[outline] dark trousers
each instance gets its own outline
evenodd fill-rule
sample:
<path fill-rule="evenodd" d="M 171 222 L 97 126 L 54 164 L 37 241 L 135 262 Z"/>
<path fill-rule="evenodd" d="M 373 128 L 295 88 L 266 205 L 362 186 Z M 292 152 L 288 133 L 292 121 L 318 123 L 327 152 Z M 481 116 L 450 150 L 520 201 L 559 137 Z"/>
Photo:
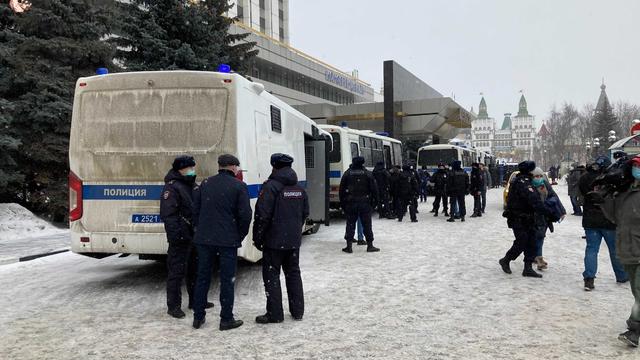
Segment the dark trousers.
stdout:
<path fill-rule="evenodd" d="M 407 207 L 408 207 L 410 215 L 410 217 L 412 221 L 417 220 L 416 211 L 411 199 L 401 199 L 400 211 L 398 214 L 398 219 L 401 221 L 404 217 L 405 216 L 407 211 Z"/>
<path fill-rule="evenodd" d="M 450 208 L 453 210 L 457 205 L 458 212 L 460 217 L 466 216 L 466 212 L 465 195 L 463 194 L 460 195 L 454 195 L 450 196 Z M 453 211 L 452 211 L 451 216 L 453 216 Z"/>
<path fill-rule="evenodd" d="M 441 193 L 435 193 L 435 198 L 433 203 L 433 207 L 436 213 L 437 212 L 438 212 L 440 205 L 441 200 L 442 202 L 443 208 L 445 212 L 448 212 L 448 204 L 447 199 L 445 195 Z"/>
<path fill-rule="evenodd" d="M 421 202 L 426 202 L 427 200 L 427 188 L 422 188 L 420 191 L 420 198 Z"/>
<path fill-rule="evenodd" d="M 486 199 L 487 189 L 483 189 L 485 190 L 481 190 L 481 210 L 484 214 L 485 211 L 486 205 Z"/>
<path fill-rule="evenodd" d="M 372 243 L 374 239 L 373 237 L 371 215 L 372 210 L 369 202 L 352 202 L 346 206 L 345 212 L 347 221 L 344 239 L 348 242 L 353 242 L 357 220 L 360 218 L 364 229 L 363 229 L 365 238 L 368 243 Z"/>
<path fill-rule="evenodd" d="M 577 197 L 575 196 L 570 195 L 570 198 L 574 214 L 582 214 L 582 210 L 579 204 L 578 205 Z"/>
<path fill-rule="evenodd" d="M 534 261 L 536 254 L 536 230 L 534 225 L 513 224 L 512 228 L 515 238 L 512 247 L 507 252 L 505 256 L 508 260 L 513 261 L 517 259 L 524 252 L 524 263 L 531 263 Z"/>
<path fill-rule="evenodd" d="M 181 290 L 183 279 L 185 280 L 189 301 L 189 305 L 193 306 L 193 292 L 196 280 L 197 262 L 197 253 L 195 247 L 187 243 L 170 243 L 168 247 L 167 256 L 167 269 L 168 273 L 166 290 L 167 294 L 167 305 L 169 309 L 181 308 L 182 304 L 182 290 Z"/>
<path fill-rule="evenodd" d="M 482 212 L 482 208 L 481 195 L 479 192 L 475 192 L 473 196 L 474 202 L 474 213 L 479 214 Z"/>
<path fill-rule="evenodd" d="M 381 218 L 390 216 L 391 212 L 389 201 L 389 197 L 387 196 L 382 196 L 380 200 L 379 199 L 378 211 Z"/>
<path fill-rule="evenodd" d="M 206 314 L 205 309 L 212 273 L 214 263 L 218 260 L 220 272 L 220 299 L 221 309 L 220 316 L 222 322 L 227 322 L 233 320 L 234 290 L 234 281 L 237 265 L 237 248 L 233 247 L 223 247 L 197 244 L 198 258 L 198 269 L 194 301 L 194 319 L 200 319 L 204 318 Z"/>
<path fill-rule="evenodd" d="M 267 314 L 271 319 L 282 321 L 284 317 L 282 303 L 282 296 L 280 280 L 280 271 L 282 267 L 284 273 L 289 305 L 289 312 L 295 318 L 302 318 L 304 311 L 304 298 L 303 287 L 299 265 L 299 249 L 283 250 L 277 250 L 264 248 L 263 252 L 262 273 L 267 301 L 266 306 Z"/>

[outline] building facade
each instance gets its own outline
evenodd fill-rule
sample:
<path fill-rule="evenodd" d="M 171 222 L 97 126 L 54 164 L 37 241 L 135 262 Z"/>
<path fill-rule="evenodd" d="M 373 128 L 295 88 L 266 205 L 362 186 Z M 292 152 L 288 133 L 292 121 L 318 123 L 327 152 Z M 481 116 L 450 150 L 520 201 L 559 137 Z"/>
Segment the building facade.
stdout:
<path fill-rule="evenodd" d="M 285 44 L 289 44 L 289 0 L 234 0 L 234 3 L 229 11 L 229 17 L 238 17 L 238 21 L 256 31 L 264 34 Z"/>
<path fill-rule="evenodd" d="M 528 159 L 532 159 L 535 143 L 536 126 L 535 125 L 535 116 L 529 114 L 526 99 L 522 94 L 519 103 L 519 109 L 517 115 L 512 117 L 512 113 L 505 113 L 502 126 L 498 129 L 494 118 L 489 117 L 487 109 L 487 105 L 484 96 L 481 100 L 478 117 L 473 121 L 471 130 L 472 146 L 484 151 L 492 153 L 498 158 L 505 159 L 505 161 L 519 161 Z"/>

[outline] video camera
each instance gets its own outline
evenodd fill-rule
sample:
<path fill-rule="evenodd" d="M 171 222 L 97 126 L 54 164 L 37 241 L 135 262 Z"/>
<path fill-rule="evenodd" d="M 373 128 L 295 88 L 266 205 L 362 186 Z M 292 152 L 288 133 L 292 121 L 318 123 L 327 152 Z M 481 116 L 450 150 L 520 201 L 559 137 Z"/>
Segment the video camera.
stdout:
<path fill-rule="evenodd" d="M 595 189 L 586 195 L 587 199 L 597 204 L 605 203 L 604 202 L 605 197 L 628 190 L 634 180 L 633 176 L 631 174 L 631 164 L 626 153 L 619 154 L 617 153 L 613 155 L 617 158 L 616 162 L 604 168 L 602 174 L 597 177 L 592 184 Z M 599 157 L 594 164 L 596 166 L 601 166 L 603 165 L 598 163 Z"/>

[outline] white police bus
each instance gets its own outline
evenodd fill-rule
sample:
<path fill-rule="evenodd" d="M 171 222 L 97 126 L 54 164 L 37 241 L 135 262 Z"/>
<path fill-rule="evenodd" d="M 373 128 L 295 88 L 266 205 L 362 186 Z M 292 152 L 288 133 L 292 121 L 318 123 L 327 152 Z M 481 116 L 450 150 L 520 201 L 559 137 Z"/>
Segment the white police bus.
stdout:
<path fill-rule="evenodd" d="M 417 164 L 419 169 L 425 168 L 431 173 L 435 172 L 439 163 L 442 163 L 448 166 L 454 161 L 461 161 L 462 166 L 465 171 L 470 172 L 472 163 L 480 161 L 478 152 L 476 150 L 451 144 L 436 144 L 422 147 L 418 150 L 418 155 Z"/>
<path fill-rule="evenodd" d="M 358 130 L 332 125 L 324 125 L 320 124 L 319 127 L 331 134 L 333 143 L 332 148 L 329 154 L 330 170 L 330 204 L 332 208 L 339 208 L 339 187 L 341 178 L 345 171 L 348 170 L 353 158 L 357 156 L 362 156 L 365 160 L 365 167 L 372 171 L 377 162 L 384 161 L 386 167 L 389 168 L 395 165 L 402 165 L 402 142 L 382 134 L 377 134 L 369 130 Z"/>
<path fill-rule="evenodd" d="M 73 109 L 69 154 L 70 172 L 69 176 L 71 247 L 73 252 L 99 258 L 118 253 L 139 254 L 140 258 L 155 259 L 167 253 L 166 233 L 159 217 L 159 203 L 165 175 L 176 155 L 187 154 L 196 157 L 198 181 L 217 173 L 217 156 L 229 152 L 239 158 L 243 171 L 238 177 L 248 185 L 252 205 L 254 207 L 261 185 L 271 173 L 270 154 L 278 152 L 290 154 L 295 160 L 293 167 L 309 194 L 311 215 L 303 231 L 316 231 L 320 223 L 328 221 L 328 175 L 327 154 L 331 145 L 330 135 L 317 127 L 313 121 L 264 90 L 264 85 L 250 81 L 239 75 L 223 72 L 161 71 L 122 73 L 81 78 L 77 81 Z M 251 231 L 238 252 L 239 256 L 250 261 L 260 260 L 261 252 L 252 247 Z"/>

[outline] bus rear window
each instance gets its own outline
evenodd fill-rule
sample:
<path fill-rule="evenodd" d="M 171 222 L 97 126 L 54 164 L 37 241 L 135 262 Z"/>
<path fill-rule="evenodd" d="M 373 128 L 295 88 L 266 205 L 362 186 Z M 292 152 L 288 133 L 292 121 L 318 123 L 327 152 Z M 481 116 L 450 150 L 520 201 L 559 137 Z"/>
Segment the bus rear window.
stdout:
<path fill-rule="evenodd" d="M 330 163 L 337 163 L 341 161 L 341 148 L 340 144 L 341 140 L 340 134 L 336 132 L 332 132 L 334 133 L 331 133 L 333 145 L 331 152 L 329 154 L 329 159 Z"/>
<path fill-rule="evenodd" d="M 457 150 L 453 149 L 432 149 L 430 150 L 421 150 L 419 153 L 419 167 L 435 167 L 439 163 L 443 163 L 448 166 L 452 162 L 458 158 L 457 154 Z"/>
<path fill-rule="evenodd" d="M 205 151 L 219 143 L 224 135 L 227 111 L 228 93 L 227 89 L 142 89 L 84 92 L 80 98 L 79 121 L 81 128 L 81 148 L 90 151 L 113 153 L 156 153 L 170 151 L 191 151 L 198 150 Z"/>

